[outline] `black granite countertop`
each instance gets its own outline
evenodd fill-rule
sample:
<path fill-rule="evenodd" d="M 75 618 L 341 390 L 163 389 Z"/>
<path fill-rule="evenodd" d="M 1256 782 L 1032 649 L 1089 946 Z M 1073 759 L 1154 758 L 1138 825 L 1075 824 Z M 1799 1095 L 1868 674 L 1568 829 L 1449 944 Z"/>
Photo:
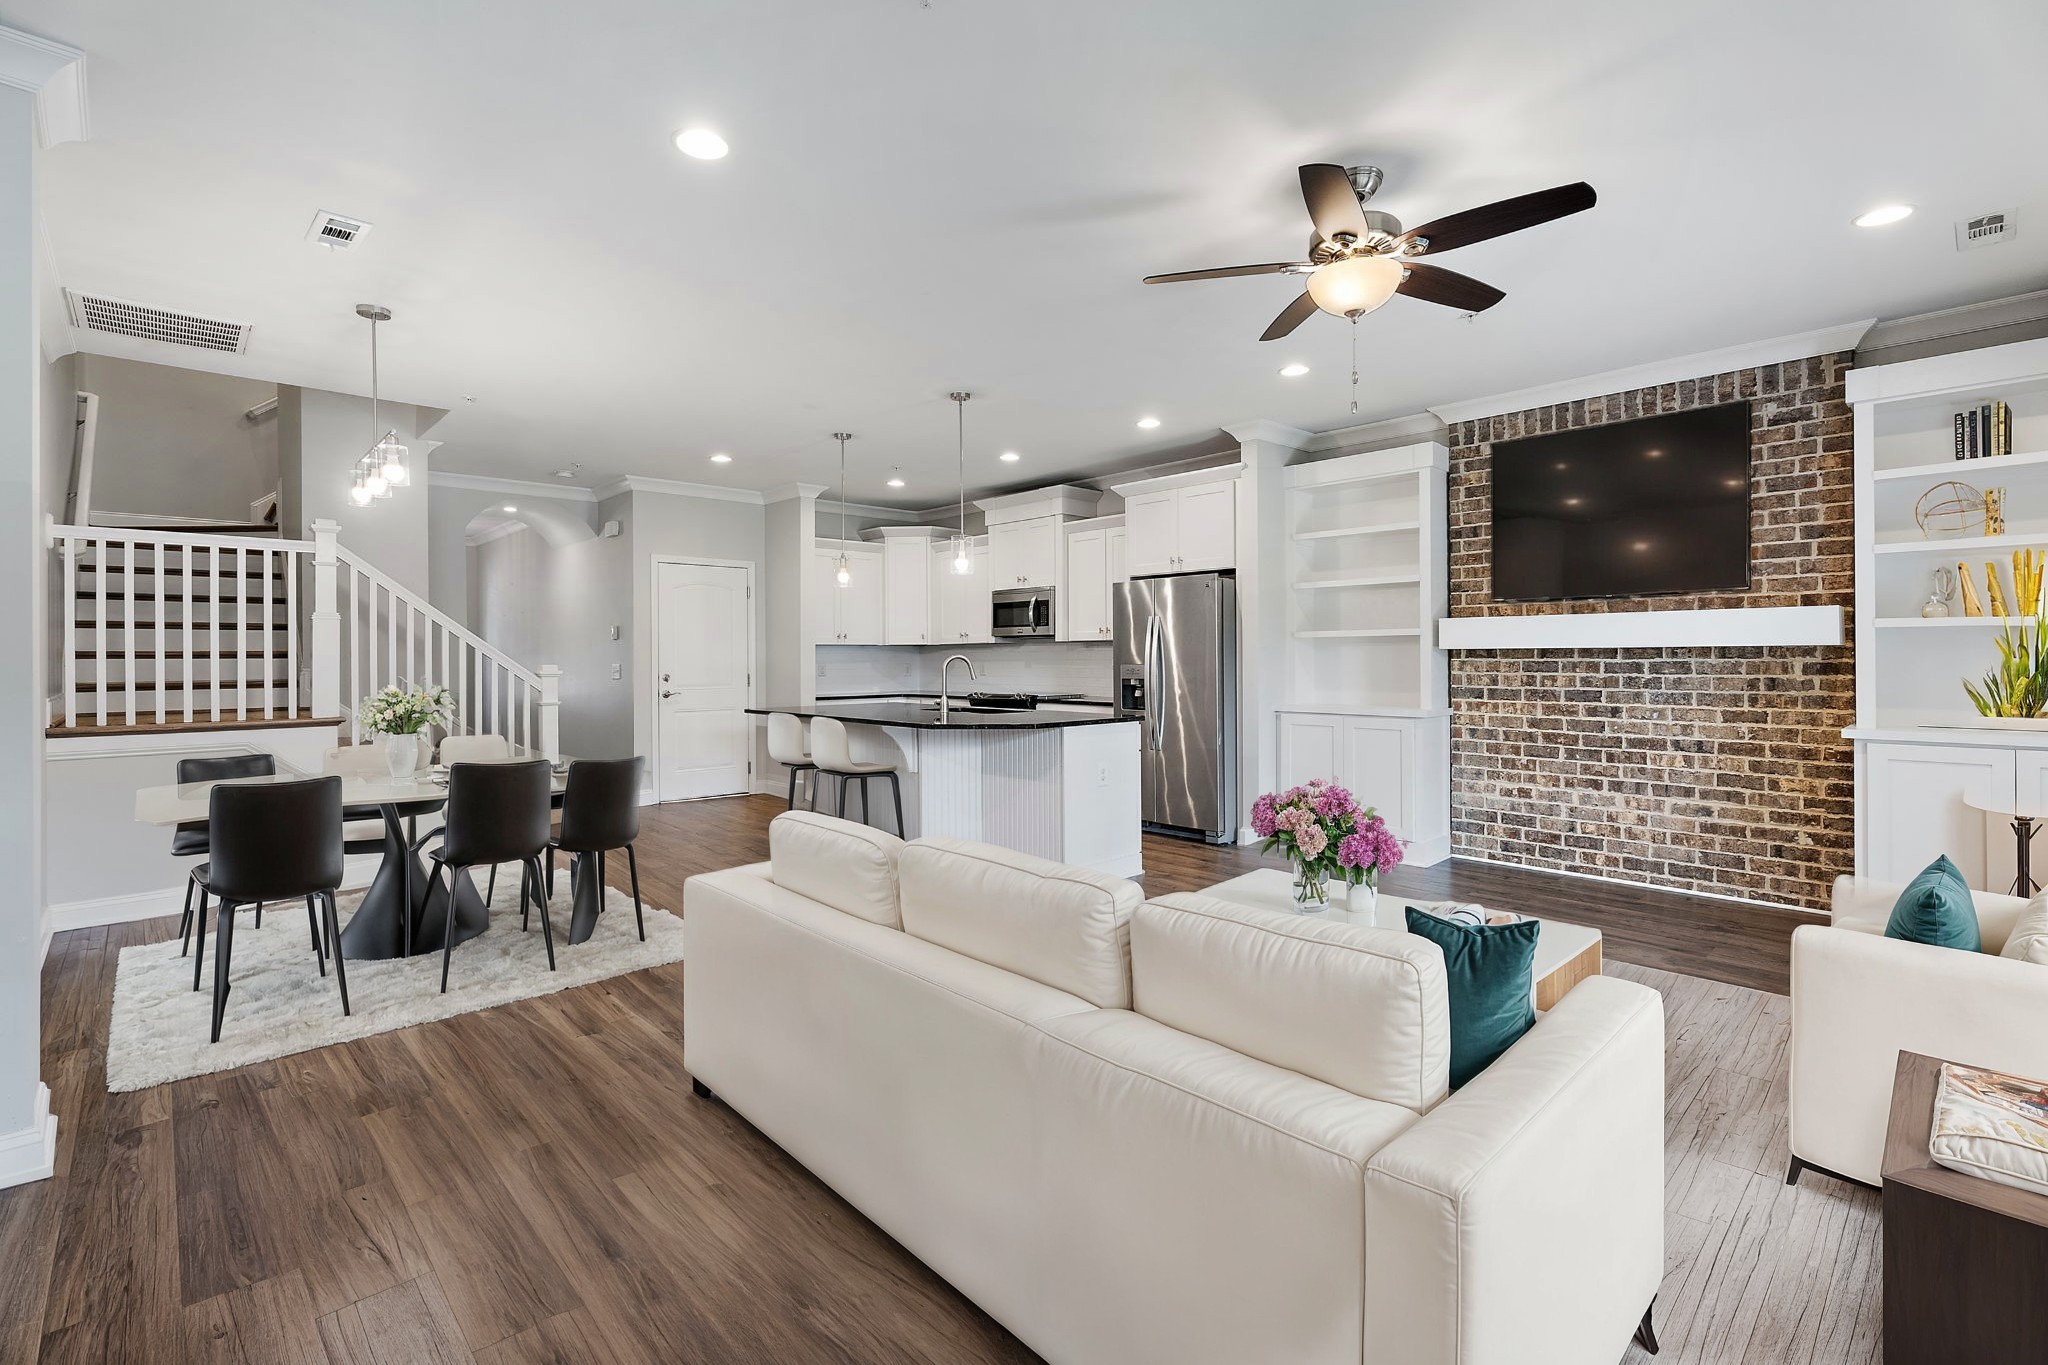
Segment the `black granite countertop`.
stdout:
<path fill-rule="evenodd" d="M 923 700 L 938 701 L 940 694 L 935 690 L 899 689 L 893 691 L 834 694 L 817 698 L 818 704 L 833 704 L 889 698 L 915 697 Z M 1049 694 L 1044 697 L 1043 705 L 1111 706 L 1115 704 L 1111 698 L 1061 694 L 1056 699 Z M 1010 689 L 989 689 L 1001 691 Z"/>
<path fill-rule="evenodd" d="M 853 723 L 921 729 L 990 730 L 1059 728 L 1118 723 L 1136 723 L 1135 719 L 1108 714 L 1088 714 L 1047 710 L 996 711 L 978 710 L 957 703 L 942 722 L 938 709 L 918 703 L 823 699 L 809 707 L 748 707 L 749 714 L 788 713 L 807 719 L 823 717 Z"/>

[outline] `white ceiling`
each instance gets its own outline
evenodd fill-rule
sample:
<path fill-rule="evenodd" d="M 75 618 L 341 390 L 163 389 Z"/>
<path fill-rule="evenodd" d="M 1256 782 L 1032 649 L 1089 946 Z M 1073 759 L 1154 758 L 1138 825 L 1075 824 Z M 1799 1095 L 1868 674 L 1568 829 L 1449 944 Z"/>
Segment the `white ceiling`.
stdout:
<path fill-rule="evenodd" d="M 835 479 L 834 429 L 853 430 L 854 500 L 926 507 L 951 495 L 954 387 L 968 388 L 969 484 L 1009 487 L 1154 462 L 1213 440 L 1221 424 L 1262 416 L 1312 430 L 1868 316 L 1897 316 L 2040 287 L 2048 275 L 2047 8 L 2036 0 L 1980 0 L 1931 12 L 1918 0 L 1311 4 L 1293 0 L 784 0 L 303 4 L 28 0 L 0 9 L 0 20 L 87 50 L 92 139 L 52 149 L 43 165 L 47 227 L 64 285 L 253 323 L 249 354 L 224 358 L 79 335 L 82 348 L 360 393 L 367 385 L 361 300 L 394 308 L 383 338 L 386 394 L 447 409 L 436 467 L 525 479 L 577 460 L 589 486 L 629 473 L 753 488 Z M 1579 178 L 1602 196 L 1592 212 L 1458 252 L 1444 262 L 1509 292 L 1478 320 L 1401 297 L 1360 323 L 1363 406 L 1349 414 L 1347 325 L 1318 315 L 1282 344 L 1255 340 L 1294 290 L 1282 277 L 1146 288 L 1145 273 L 1295 257 L 1307 238 L 1293 167 L 1306 160 L 1379 163 L 1389 174 L 1376 205 L 1410 222 Z M 1952 220 L 2000 207 L 2021 213 L 2015 242 L 1958 255 Z M 302 240 L 318 209 L 365 216 L 375 227 L 357 250 L 336 253 Z M 734 151 L 716 164 L 681 157 L 669 137 L 698 122 L 722 131 Z M 1850 217 L 1891 199 L 1920 208 L 1903 226 L 1857 231 Z M 1291 359 L 1314 367 L 1306 380 L 1275 375 Z"/>

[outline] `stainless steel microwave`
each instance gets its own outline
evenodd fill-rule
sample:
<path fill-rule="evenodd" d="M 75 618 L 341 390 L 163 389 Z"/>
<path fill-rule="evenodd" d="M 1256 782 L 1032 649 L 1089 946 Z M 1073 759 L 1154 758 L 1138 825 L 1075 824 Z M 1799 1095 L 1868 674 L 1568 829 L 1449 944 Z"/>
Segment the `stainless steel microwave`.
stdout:
<path fill-rule="evenodd" d="M 1053 609 L 1054 595 L 1053 589 L 1011 589 L 993 592 L 992 597 L 992 617 L 991 634 L 996 638 L 1051 637 L 1055 634 Z"/>

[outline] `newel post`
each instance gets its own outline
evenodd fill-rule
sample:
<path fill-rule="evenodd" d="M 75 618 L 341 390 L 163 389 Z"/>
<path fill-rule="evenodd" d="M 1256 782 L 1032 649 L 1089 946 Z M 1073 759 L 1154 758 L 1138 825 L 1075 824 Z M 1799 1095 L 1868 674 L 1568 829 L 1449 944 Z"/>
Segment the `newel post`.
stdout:
<path fill-rule="evenodd" d="M 340 619 L 337 602 L 336 557 L 338 522 L 320 518 L 312 523 L 315 545 L 313 557 L 313 610 L 311 618 L 312 712 L 317 717 L 339 717 L 341 713 L 341 666 Z"/>
<path fill-rule="evenodd" d="M 547 758 L 552 761 L 560 759 L 559 717 L 561 668 L 557 665 L 543 664 L 536 669 L 540 687 L 539 706 L 539 733 L 540 747 Z"/>

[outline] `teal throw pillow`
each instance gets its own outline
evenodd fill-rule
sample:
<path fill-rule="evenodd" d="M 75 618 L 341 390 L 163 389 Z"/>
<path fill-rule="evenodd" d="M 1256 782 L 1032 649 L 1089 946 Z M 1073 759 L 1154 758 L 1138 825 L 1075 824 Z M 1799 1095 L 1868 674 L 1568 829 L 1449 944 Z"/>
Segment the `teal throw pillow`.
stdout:
<path fill-rule="evenodd" d="M 1981 937 L 1970 890 L 1958 868 L 1944 855 L 1938 857 L 1908 884 L 1895 904 L 1885 930 L 1886 937 L 1976 952 L 1981 950 Z"/>
<path fill-rule="evenodd" d="M 1454 1092 L 1492 1063 L 1533 1025 L 1533 959 L 1541 925 L 1533 919 L 1507 925 L 1469 926 L 1445 920 L 1411 907 L 1405 912 L 1408 931 L 1433 941 L 1442 949 L 1446 966 L 1451 1038 L 1449 1085 Z"/>

